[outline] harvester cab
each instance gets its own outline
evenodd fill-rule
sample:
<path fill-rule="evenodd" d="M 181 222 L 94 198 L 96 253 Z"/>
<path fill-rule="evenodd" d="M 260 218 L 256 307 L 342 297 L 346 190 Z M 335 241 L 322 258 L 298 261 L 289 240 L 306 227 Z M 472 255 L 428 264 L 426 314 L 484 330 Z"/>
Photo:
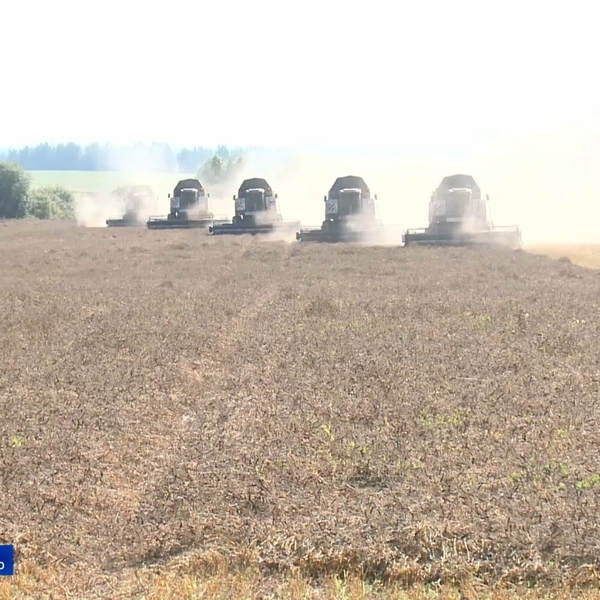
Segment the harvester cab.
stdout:
<path fill-rule="evenodd" d="M 209 227 L 209 233 L 213 235 L 222 235 L 261 234 L 291 230 L 296 227 L 298 223 L 284 223 L 277 202 L 278 196 L 264 178 L 251 178 L 243 181 L 239 189 L 238 194 L 233 196 L 235 214 L 231 222 L 214 224 Z"/>
<path fill-rule="evenodd" d="M 372 198 L 368 195 L 365 195 L 360 188 L 345 188 L 340 190 L 336 197 L 324 197 L 324 201 L 326 206 L 326 220 L 340 220 L 354 216 L 364 215 L 366 217 L 375 219 L 375 201 L 377 197 Z"/>
<path fill-rule="evenodd" d="M 155 194 L 149 186 L 141 185 L 134 186 L 130 189 L 128 194 L 125 199 L 125 211 L 122 217 L 116 218 L 111 218 L 106 221 L 107 226 L 112 227 L 141 225 L 144 221 L 140 221 L 140 213 L 144 206 L 148 207 L 155 198 Z"/>
<path fill-rule="evenodd" d="M 474 182 L 472 187 L 454 187 L 440 188 L 432 193 L 429 205 L 429 224 L 439 226 L 451 223 L 457 223 L 461 224 L 470 223 L 475 228 L 483 230 L 487 225 L 487 211 L 486 202 L 490 200 L 488 195 L 484 201 L 478 188 Z"/>
<path fill-rule="evenodd" d="M 198 179 L 186 179 L 178 182 L 172 194 L 168 194 L 170 205 L 170 213 L 165 217 L 150 217 L 146 224 L 149 229 L 203 228 L 214 222 L 214 215 L 210 212 L 209 201 L 210 196 Z"/>
<path fill-rule="evenodd" d="M 324 198 L 325 210 L 325 218 L 320 227 L 301 228 L 296 234 L 296 239 L 300 241 L 324 241 L 328 242 L 349 241 L 360 241 L 366 233 L 371 233 L 379 227 L 379 223 L 376 212 L 377 195 L 371 197 L 370 190 L 362 178 L 354 176 L 338 177 L 329 192 Z"/>
<path fill-rule="evenodd" d="M 404 246 L 413 245 L 501 245 L 518 248 L 522 245 L 521 233 L 517 226 L 495 226 L 490 222 L 488 212 L 489 194 L 483 198 L 479 187 L 472 176 L 459 174 L 445 177 L 438 188 L 432 193 L 429 204 L 429 227 L 421 229 L 408 229 L 403 236 Z"/>
<path fill-rule="evenodd" d="M 208 199 L 210 196 L 205 192 L 203 188 L 186 187 L 174 192 L 173 197 L 169 194 L 171 213 L 171 218 L 180 218 L 184 219 L 188 218 L 188 213 L 192 212 L 200 214 L 204 214 L 208 213 Z"/>
<path fill-rule="evenodd" d="M 125 207 L 125 211 L 124 218 L 128 218 L 136 220 L 138 215 L 144 204 L 148 204 L 150 197 L 148 193 L 144 192 L 139 192 L 135 193 L 130 193 L 126 199 Z"/>
<path fill-rule="evenodd" d="M 277 201 L 278 196 L 268 187 L 262 187 L 250 188 L 245 190 L 237 196 L 233 196 L 235 208 L 235 216 L 242 220 L 245 220 L 247 225 L 251 220 L 258 221 L 281 221 L 281 217 L 278 210 Z"/>

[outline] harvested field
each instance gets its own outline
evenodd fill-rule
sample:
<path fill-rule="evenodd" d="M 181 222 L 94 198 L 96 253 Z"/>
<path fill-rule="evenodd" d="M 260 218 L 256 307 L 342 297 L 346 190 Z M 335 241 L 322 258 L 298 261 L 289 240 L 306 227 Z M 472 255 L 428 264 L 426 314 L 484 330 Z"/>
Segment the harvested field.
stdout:
<path fill-rule="evenodd" d="M 38 597 L 52 589 L 55 597 L 192 597 L 200 591 L 188 578 L 175 596 L 166 572 L 181 569 L 208 579 L 222 573 L 259 573 L 245 589 L 249 598 L 274 589 L 288 576 L 310 583 L 348 571 L 367 581 L 483 586 L 596 586 L 600 559 L 600 272 L 521 251 L 300 245 L 236 238 L 208 238 L 204 232 L 88 229 L 44 223 L 0 225 L 2 366 L 0 373 L 0 542 L 17 544 L 19 576 L 0 583 L 0 598 Z M 219 589 L 243 597 L 232 582 Z"/>

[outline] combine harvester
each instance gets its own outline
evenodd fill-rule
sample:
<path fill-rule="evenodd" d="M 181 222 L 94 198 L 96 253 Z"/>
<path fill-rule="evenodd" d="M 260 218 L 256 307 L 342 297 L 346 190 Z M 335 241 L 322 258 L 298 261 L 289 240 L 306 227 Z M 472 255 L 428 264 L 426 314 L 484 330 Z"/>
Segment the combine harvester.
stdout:
<path fill-rule="evenodd" d="M 169 194 L 170 202 L 170 213 L 165 217 L 151 216 L 146 223 L 147 229 L 182 229 L 205 228 L 216 221 L 209 207 L 209 201 L 210 195 L 206 193 L 205 189 L 198 179 L 190 179 L 180 180 L 174 189 L 173 196 Z"/>
<path fill-rule="evenodd" d="M 209 235 L 239 235 L 248 234 L 252 235 L 278 233 L 293 235 L 294 230 L 299 226 L 299 222 L 284 222 L 279 212 L 277 201 L 278 195 L 274 194 L 272 189 L 265 179 L 259 178 L 251 178 L 243 181 L 238 191 L 237 196 L 233 195 L 235 214 L 230 222 L 212 224 L 209 228 Z"/>
<path fill-rule="evenodd" d="M 344 176 L 336 179 L 327 196 L 324 197 L 325 209 L 325 219 L 320 227 L 313 227 L 301 228 L 296 234 L 296 240 L 303 242 L 307 241 L 330 242 L 360 242 L 365 240 L 366 236 L 376 235 L 382 228 L 376 213 L 376 205 L 377 195 L 372 198 L 368 187 L 362 177 L 352 176 Z"/>
<path fill-rule="evenodd" d="M 402 238 L 404 246 L 417 245 L 447 246 L 492 245 L 508 246 L 515 249 L 522 247 L 522 237 L 518 226 L 509 226 L 495 227 L 488 219 L 488 209 L 489 195 L 482 199 L 480 189 L 472 176 L 461 174 L 444 177 L 439 187 L 432 194 L 429 205 L 429 227 L 421 229 L 407 229 Z"/>
<path fill-rule="evenodd" d="M 140 226 L 144 224 L 140 219 L 140 211 L 144 206 L 148 206 L 156 201 L 156 196 L 151 188 L 146 185 L 132 186 L 125 200 L 125 214 L 121 217 L 110 218 L 106 220 L 107 227 L 123 227 Z"/>

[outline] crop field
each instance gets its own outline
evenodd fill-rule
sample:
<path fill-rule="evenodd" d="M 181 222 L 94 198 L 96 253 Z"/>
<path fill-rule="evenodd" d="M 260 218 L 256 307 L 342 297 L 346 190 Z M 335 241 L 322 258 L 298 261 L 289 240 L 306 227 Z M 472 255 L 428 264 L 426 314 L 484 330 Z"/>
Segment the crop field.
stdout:
<path fill-rule="evenodd" d="M 0 542 L 17 545 L 17 576 L 0 581 L 0 598 L 405 598 L 597 598 L 600 553 L 600 271 L 526 251 L 305 245 L 224 236 L 210 239 L 204 231 L 111 230 L 45 222 L 0 224 L 1 281 L 0 458 Z"/>
<path fill-rule="evenodd" d="M 563 244 L 557 245 L 541 244 L 539 245 L 532 245 L 526 249 L 532 253 L 549 256 L 554 258 L 561 259 L 567 258 L 574 263 L 589 268 L 600 268 L 600 246 L 592 244 Z"/>

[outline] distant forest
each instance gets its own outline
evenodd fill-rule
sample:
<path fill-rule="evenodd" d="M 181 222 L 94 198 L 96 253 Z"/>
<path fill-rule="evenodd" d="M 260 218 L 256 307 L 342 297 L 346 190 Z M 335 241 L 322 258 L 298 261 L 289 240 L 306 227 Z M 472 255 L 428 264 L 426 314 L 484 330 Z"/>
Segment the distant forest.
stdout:
<path fill-rule="evenodd" d="M 9 149 L 0 151 L 0 160 L 15 162 L 26 170 L 79 171 L 154 171 L 191 173 L 196 171 L 199 166 L 216 154 L 225 160 L 242 154 L 243 148 L 228 149 L 225 145 L 216 148 L 202 147 L 185 148 L 173 150 L 168 144 L 137 144 L 128 146 L 104 145 L 93 143 L 83 147 L 74 143 L 52 145 L 44 143 L 36 146 L 28 146 L 18 149 Z"/>

